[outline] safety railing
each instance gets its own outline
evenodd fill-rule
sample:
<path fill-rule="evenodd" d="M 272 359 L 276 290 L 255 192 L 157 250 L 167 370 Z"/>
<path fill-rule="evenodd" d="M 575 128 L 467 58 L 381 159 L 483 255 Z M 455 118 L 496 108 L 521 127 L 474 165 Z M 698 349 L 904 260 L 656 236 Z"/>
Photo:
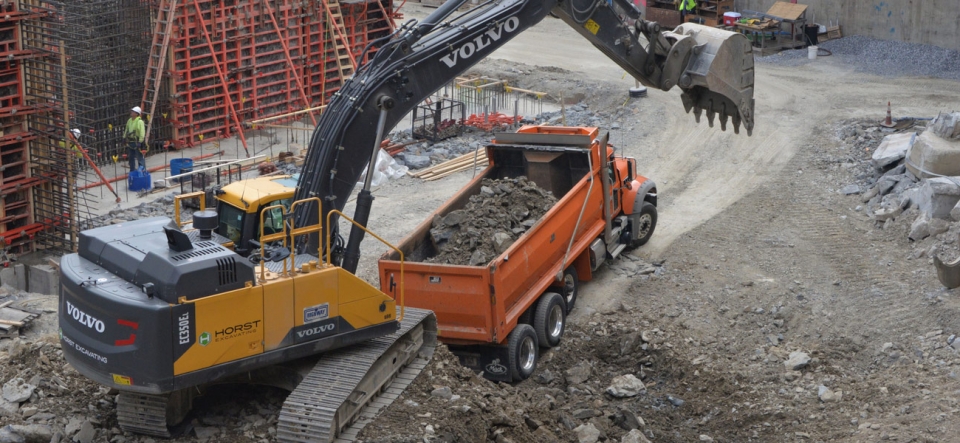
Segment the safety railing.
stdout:
<path fill-rule="evenodd" d="M 260 267 L 260 276 L 261 280 L 266 280 L 265 252 L 267 248 L 265 247 L 267 243 L 277 241 L 282 241 L 284 249 L 288 246 L 287 239 L 288 239 L 286 221 L 288 219 L 286 208 L 281 204 L 265 207 L 260 212 L 259 217 Z M 265 234 L 265 215 L 272 212 L 275 209 L 279 209 L 282 215 L 282 220 L 281 229 L 277 232 L 270 234 Z M 288 262 L 286 257 L 282 262 L 282 268 L 280 274 L 283 277 L 287 276 Z M 293 273 L 293 266 L 291 263 L 290 268 L 290 277 Z"/>
<path fill-rule="evenodd" d="M 181 210 L 182 202 L 188 200 L 195 199 L 199 199 L 199 210 L 203 212 L 206 208 L 206 203 L 205 192 L 201 191 L 187 193 L 176 195 L 174 197 L 174 207 L 175 222 L 180 229 L 184 228 L 181 219 Z"/>

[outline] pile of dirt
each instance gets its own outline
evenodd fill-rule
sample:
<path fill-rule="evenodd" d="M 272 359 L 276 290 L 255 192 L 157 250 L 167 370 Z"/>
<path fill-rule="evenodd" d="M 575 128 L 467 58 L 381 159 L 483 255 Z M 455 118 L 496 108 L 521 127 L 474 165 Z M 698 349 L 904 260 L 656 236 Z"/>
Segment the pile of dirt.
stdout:
<path fill-rule="evenodd" d="M 484 178 L 479 194 L 471 196 L 465 207 L 435 219 L 430 234 L 439 253 L 425 261 L 433 263 L 476 266 L 485 264 L 508 249 L 517 239 L 536 224 L 539 220 L 558 200 L 551 193 L 539 187 L 525 177 L 492 180 Z"/>
<path fill-rule="evenodd" d="M 709 410 L 711 406 L 687 395 L 679 380 L 695 371 L 676 359 L 672 347 L 682 341 L 676 334 L 652 328 L 652 321 L 642 316 L 638 307 L 622 305 L 617 310 L 594 314 L 591 322 L 569 326 L 562 347 L 551 350 L 542 349 L 536 372 L 529 380 L 516 384 L 491 382 L 463 367 L 444 345 L 439 348 L 432 363 L 400 397 L 392 408 L 377 419 L 378 425 L 365 427 L 359 438 L 365 442 L 462 442 L 471 441 L 520 442 L 594 441 L 598 439 L 615 442 L 625 441 L 644 442 L 659 435 L 648 423 L 676 420 L 680 410 Z M 713 389 L 721 392 L 730 389 L 722 378 Z M 686 436 L 698 437 L 690 432 Z"/>

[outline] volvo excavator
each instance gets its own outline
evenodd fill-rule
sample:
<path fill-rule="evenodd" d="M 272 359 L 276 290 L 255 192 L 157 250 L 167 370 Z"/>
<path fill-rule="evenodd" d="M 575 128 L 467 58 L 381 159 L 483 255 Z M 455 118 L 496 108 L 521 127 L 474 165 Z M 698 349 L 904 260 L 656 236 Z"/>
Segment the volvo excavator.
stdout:
<path fill-rule="evenodd" d="M 292 201 L 251 209 L 243 193 L 220 200 L 235 206 L 232 216 L 256 217 L 249 246 L 255 262 L 229 248 L 216 211 L 200 211 L 194 215 L 193 230 L 182 231 L 166 217 L 147 219 L 80 232 L 78 253 L 64 256 L 61 262 L 60 341 L 66 358 L 82 375 L 117 391 L 118 425 L 126 431 L 169 437 L 183 430 L 193 399 L 215 383 L 268 382 L 291 390 L 278 418 L 278 441 L 331 441 L 355 421 L 361 408 L 391 383 L 411 379 L 429 358 L 436 343 L 436 319 L 430 311 L 403 307 L 402 284 L 388 295 L 354 275 L 373 200 L 369 174 L 359 192 L 353 221 L 340 213 L 366 165 L 376 158 L 384 133 L 427 96 L 551 13 L 567 23 L 644 85 L 665 91 L 679 86 L 683 106 L 699 120 L 704 112 L 711 125 L 718 118 L 722 128 L 753 130 L 753 54 L 749 43 L 742 35 L 689 23 L 668 31 L 642 18 L 639 10 L 628 0 L 490 0 L 461 13 L 465 0 L 449 0 L 424 20 L 407 22 L 391 35 L 371 43 L 377 53 L 332 97 L 313 134 Z M 347 242 L 336 241 L 341 220 L 354 224 Z"/>

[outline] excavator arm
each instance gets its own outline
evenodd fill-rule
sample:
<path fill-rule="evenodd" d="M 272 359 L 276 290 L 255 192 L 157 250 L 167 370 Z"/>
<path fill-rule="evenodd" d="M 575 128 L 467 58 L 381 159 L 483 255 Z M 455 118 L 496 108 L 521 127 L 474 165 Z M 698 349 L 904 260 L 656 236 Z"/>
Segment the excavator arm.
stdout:
<path fill-rule="evenodd" d="M 334 209 L 342 209 L 366 165 L 374 161 L 385 131 L 392 128 L 421 101 L 516 36 L 552 12 L 576 29 L 605 54 L 646 86 L 666 91 L 678 85 L 683 91 L 682 100 L 687 112 L 693 111 L 698 121 L 705 110 L 711 125 L 719 113 L 722 129 L 731 118 L 736 132 L 742 123 L 750 134 L 753 126 L 753 58 L 749 42 L 742 35 L 687 23 L 672 31 L 662 31 L 657 23 L 642 20 L 639 9 L 626 0 L 491 0 L 460 14 L 458 10 L 467 0 L 449 0 L 421 22 L 409 21 L 390 36 L 371 43 L 380 47 L 369 62 L 359 68 L 332 98 L 312 135 L 295 196 L 297 200 L 318 196 L 323 203 L 319 213 L 325 215 Z M 350 272 L 355 272 L 359 257 L 359 245 L 364 235 L 362 230 L 353 228 L 340 265 Z M 354 220 L 366 226 L 372 202 L 368 181 L 358 196 Z M 297 227 L 316 222 L 318 209 L 300 204 L 294 216 Z M 304 236 L 299 248 L 318 253 L 322 242 L 315 236 Z"/>

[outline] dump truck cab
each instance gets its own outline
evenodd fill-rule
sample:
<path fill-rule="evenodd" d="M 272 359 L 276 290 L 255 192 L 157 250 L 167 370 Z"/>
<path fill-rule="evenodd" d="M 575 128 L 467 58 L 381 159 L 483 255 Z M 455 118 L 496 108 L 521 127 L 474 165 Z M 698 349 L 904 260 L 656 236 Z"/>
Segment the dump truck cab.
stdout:
<path fill-rule="evenodd" d="M 278 206 L 288 209 L 293 201 L 293 196 L 298 178 L 295 176 L 283 175 L 256 178 L 234 182 L 216 191 L 218 220 L 217 233 L 233 242 L 237 253 L 246 257 L 256 246 L 249 241 L 260 237 L 260 212 L 266 208 L 267 213 L 263 215 L 265 235 L 281 232 L 283 224 L 283 212 Z"/>

